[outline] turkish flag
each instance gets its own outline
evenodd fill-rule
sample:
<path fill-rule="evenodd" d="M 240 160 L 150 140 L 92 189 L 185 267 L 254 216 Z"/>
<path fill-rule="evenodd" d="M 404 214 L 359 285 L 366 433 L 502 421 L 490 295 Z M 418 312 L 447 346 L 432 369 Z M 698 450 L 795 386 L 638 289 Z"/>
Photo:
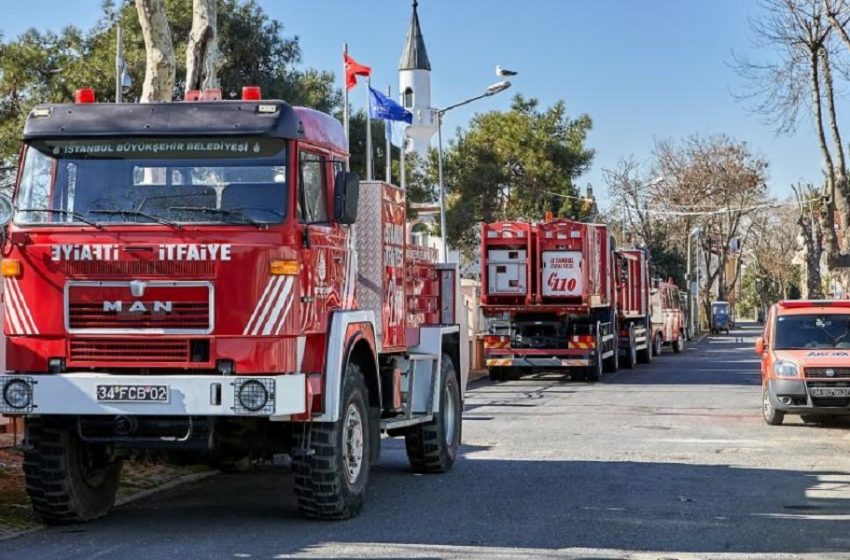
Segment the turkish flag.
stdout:
<path fill-rule="evenodd" d="M 360 64 L 346 53 L 344 53 L 344 62 L 346 85 L 346 89 L 349 90 L 353 88 L 357 83 L 356 76 L 370 76 L 371 72 L 371 67 Z"/>

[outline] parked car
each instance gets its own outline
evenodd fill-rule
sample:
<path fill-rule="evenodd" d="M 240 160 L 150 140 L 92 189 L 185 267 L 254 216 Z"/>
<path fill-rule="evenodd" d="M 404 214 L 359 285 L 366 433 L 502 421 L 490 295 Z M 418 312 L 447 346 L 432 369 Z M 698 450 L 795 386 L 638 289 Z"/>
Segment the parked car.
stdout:
<path fill-rule="evenodd" d="M 763 390 L 762 405 L 764 421 L 770 425 L 781 425 L 786 414 L 798 414 L 806 421 L 815 421 L 830 415 L 850 415 L 850 301 L 783 301 L 771 307 L 767 317 L 764 333 L 756 342 L 756 351 L 761 357 L 761 374 Z"/>

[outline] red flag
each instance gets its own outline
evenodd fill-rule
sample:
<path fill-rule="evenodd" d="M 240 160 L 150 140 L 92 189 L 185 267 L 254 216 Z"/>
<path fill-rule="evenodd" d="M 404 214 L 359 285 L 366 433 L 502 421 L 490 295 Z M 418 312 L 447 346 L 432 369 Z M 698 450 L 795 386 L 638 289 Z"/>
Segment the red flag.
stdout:
<path fill-rule="evenodd" d="M 370 76 L 371 72 L 371 67 L 360 64 L 346 53 L 344 53 L 344 63 L 346 83 L 346 89 L 349 90 L 355 86 L 357 82 L 356 76 Z"/>

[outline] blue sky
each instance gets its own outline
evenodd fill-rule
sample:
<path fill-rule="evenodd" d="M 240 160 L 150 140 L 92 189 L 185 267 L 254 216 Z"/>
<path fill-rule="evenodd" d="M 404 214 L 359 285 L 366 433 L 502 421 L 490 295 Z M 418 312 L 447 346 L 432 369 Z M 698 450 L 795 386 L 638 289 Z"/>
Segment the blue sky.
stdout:
<path fill-rule="evenodd" d="M 604 197 L 603 169 L 614 167 L 620 158 L 633 155 L 639 162 L 649 162 L 655 141 L 681 138 L 690 134 L 726 133 L 751 144 L 754 151 L 770 160 L 770 188 L 778 196 L 789 195 L 791 182 L 819 180 L 820 163 L 811 125 L 804 121 L 794 136 L 778 136 L 732 95 L 743 90 L 741 80 L 730 66 L 733 52 L 758 57 L 764 54 L 754 50 L 748 19 L 759 15 L 756 0 L 611 0 L 604 2 L 581 0 L 420 0 L 420 19 L 432 66 L 432 101 L 442 107 L 476 94 L 496 80 L 495 64 L 520 71 L 510 91 L 449 113 L 445 121 L 449 136 L 476 112 L 508 107 L 512 93 L 539 98 L 544 105 L 563 99 L 572 114 L 588 113 L 595 123 L 587 144 L 597 151 L 592 170 L 578 181 L 582 186 L 589 182 Z M 347 40 L 352 56 L 373 67 L 373 86 L 398 88 L 397 68 L 411 10 L 409 0 L 258 0 L 268 13 L 284 23 L 286 35 L 299 35 L 306 65 L 339 72 L 342 43 Z M 100 0 L 29 0 L 22 2 L 0 1 L 0 30 L 8 40 L 29 27 L 58 29 L 71 23 L 87 29 L 100 15 Z M 352 102 L 365 104 L 365 91 L 361 87 L 353 91 Z M 847 103 L 842 97 L 839 110 Z"/>

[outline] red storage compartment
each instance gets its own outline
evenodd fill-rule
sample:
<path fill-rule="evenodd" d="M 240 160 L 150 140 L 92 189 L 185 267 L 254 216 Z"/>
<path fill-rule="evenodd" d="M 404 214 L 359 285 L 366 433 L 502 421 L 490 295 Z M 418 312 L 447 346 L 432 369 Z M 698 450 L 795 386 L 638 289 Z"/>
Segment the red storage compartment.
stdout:
<path fill-rule="evenodd" d="M 536 258 L 540 268 L 536 276 L 540 287 L 537 297 L 541 303 L 587 305 L 593 307 L 608 307 L 614 299 L 613 280 L 610 273 L 613 267 L 610 246 L 611 242 L 606 225 L 590 224 L 564 219 L 557 219 L 538 225 Z"/>
<path fill-rule="evenodd" d="M 482 303 L 525 304 L 531 303 L 535 287 L 533 271 L 535 266 L 534 249 L 536 242 L 536 229 L 534 225 L 526 222 L 511 221 L 482 224 L 482 248 L 481 252 L 482 270 Z"/>
<path fill-rule="evenodd" d="M 617 284 L 618 295 L 617 302 L 618 314 L 622 319 L 631 318 L 640 318 L 648 315 L 650 284 L 648 251 L 641 249 L 615 250 L 615 271 L 618 271 Z"/>

